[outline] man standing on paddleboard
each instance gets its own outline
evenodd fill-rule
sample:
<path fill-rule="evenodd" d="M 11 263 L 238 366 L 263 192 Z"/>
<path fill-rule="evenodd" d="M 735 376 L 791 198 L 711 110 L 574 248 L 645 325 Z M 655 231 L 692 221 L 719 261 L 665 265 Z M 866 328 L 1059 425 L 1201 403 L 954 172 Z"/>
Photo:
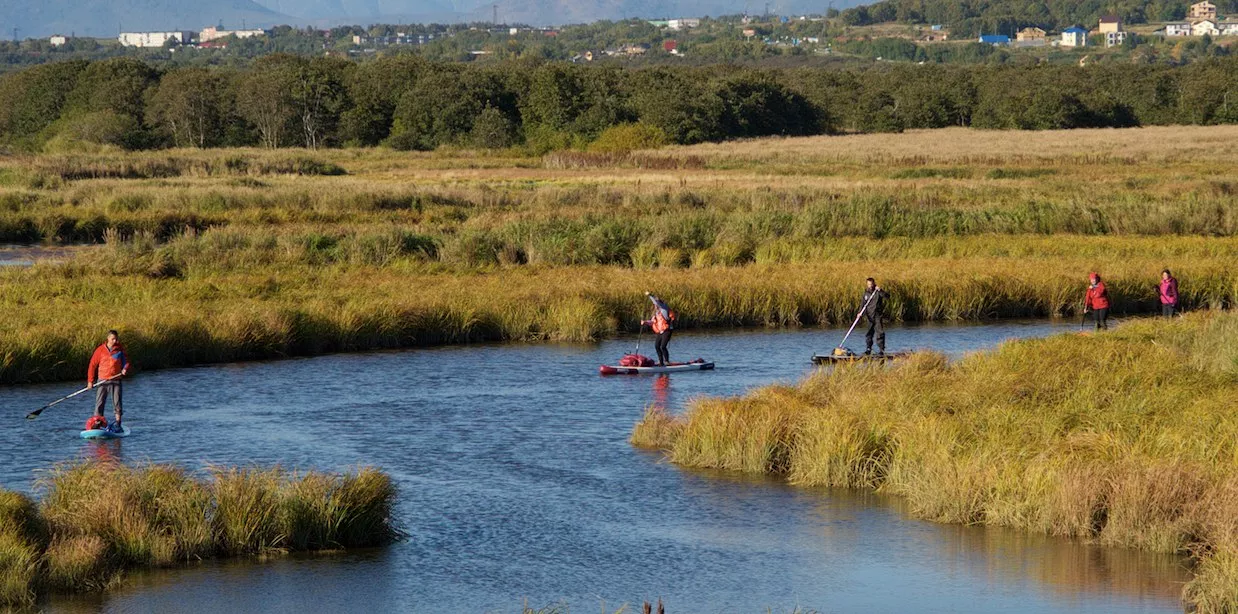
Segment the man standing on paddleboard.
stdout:
<path fill-rule="evenodd" d="M 88 387 L 96 388 L 95 416 L 102 417 L 107 399 L 111 397 L 114 413 L 114 420 L 109 429 L 115 432 L 122 432 L 121 422 L 123 415 L 121 378 L 126 374 L 130 365 L 116 330 L 109 330 L 105 343 L 96 348 L 90 361 L 87 375 Z"/>
<path fill-rule="evenodd" d="M 646 296 L 653 302 L 653 314 L 650 320 L 642 321 L 642 325 L 649 325 L 656 336 L 655 347 L 660 367 L 670 364 L 668 345 L 672 334 L 674 321 L 676 317 L 674 312 L 659 298 L 646 291 Z"/>
<path fill-rule="evenodd" d="M 878 355 L 881 356 L 885 354 L 886 340 L 884 328 L 884 307 L 888 294 L 877 285 L 874 278 L 866 278 L 866 288 L 862 300 L 863 312 L 870 325 L 865 335 L 866 349 L 863 355 L 870 355 L 875 340 L 878 347 Z"/>

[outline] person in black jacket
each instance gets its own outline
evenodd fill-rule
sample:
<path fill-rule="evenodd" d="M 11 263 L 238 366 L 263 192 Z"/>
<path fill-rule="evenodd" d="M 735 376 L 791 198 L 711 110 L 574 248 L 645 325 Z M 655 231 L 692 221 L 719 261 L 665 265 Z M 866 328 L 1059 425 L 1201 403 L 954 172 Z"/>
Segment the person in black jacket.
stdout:
<path fill-rule="evenodd" d="M 870 355 L 875 340 L 878 347 L 878 355 L 885 355 L 886 339 L 883 325 L 885 301 L 889 295 L 877 285 L 872 277 L 866 279 L 866 289 L 862 298 L 863 313 L 869 324 L 865 337 L 866 345 L 865 355 Z"/>

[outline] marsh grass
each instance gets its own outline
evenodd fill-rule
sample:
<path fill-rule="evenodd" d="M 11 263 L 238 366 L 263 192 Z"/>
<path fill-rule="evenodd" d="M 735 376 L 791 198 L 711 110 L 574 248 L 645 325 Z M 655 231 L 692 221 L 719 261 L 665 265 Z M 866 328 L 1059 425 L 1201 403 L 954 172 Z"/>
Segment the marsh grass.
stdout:
<path fill-rule="evenodd" d="M 33 602 L 38 579 L 39 552 L 45 541 L 45 532 L 33 501 L 19 493 L 0 491 L 0 604 L 28 605 Z"/>
<path fill-rule="evenodd" d="M 38 591 L 92 591 L 112 586 L 124 570 L 151 567 L 163 567 L 211 557 L 379 546 L 403 537 L 391 518 L 396 491 L 390 477 L 370 467 L 346 474 L 298 473 L 280 469 L 214 468 L 208 480 L 199 479 L 172 465 L 125 466 L 100 462 L 57 466 L 37 482 L 43 499 L 39 505 L 20 494 L 0 490 L 0 604 L 29 604 Z"/>
<path fill-rule="evenodd" d="M 1097 269 L 1109 279 L 1117 314 L 1155 310 L 1155 275 L 1167 265 L 1180 275 L 1186 308 L 1225 308 L 1235 302 L 1238 225 L 1232 127 L 1028 133 L 1029 148 L 996 147 L 986 132 L 954 130 L 897 135 L 760 140 L 630 153 L 567 152 L 534 159 L 449 149 L 422 154 L 356 149 L 303 154 L 236 150 L 105 153 L 0 159 L 0 242 L 102 243 L 61 264 L 0 271 L 0 336 L 0 384 L 75 378 L 100 329 L 124 328 L 141 368 L 487 340 L 591 340 L 637 328 L 643 290 L 656 290 L 670 298 L 685 326 L 812 326 L 844 322 L 857 304 L 856 281 L 872 274 L 892 291 L 891 314 L 904 321 L 1074 314 L 1087 272 Z M 1086 153 L 1062 145 L 1086 143 Z"/>
<path fill-rule="evenodd" d="M 682 416 L 671 417 L 652 409 L 633 431 L 633 443 L 661 447 L 672 461 L 685 465 L 781 475 L 798 485 L 868 488 L 903 497 L 914 515 L 939 522 L 998 525 L 1094 540 L 1102 544 L 1195 555 L 1199 572 L 1183 593 L 1186 601 L 1207 611 L 1228 611 L 1237 607 L 1233 561 L 1238 544 L 1238 480 L 1232 470 L 1238 454 L 1238 422 L 1230 416 L 1238 395 L 1238 314 L 1196 314 L 1179 320 L 1131 322 L 1112 332 L 1092 336 L 1060 335 L 1045 339 L 1014 342 L 949 363 L 940 354 L 924 353 L 885 367 L 846 365 L 817 372 L 795 386 L 770 386 L 737 398 L 696 400 Z"/>
<path fill-rule="evenodd" d="M 1238 287 L 1238 249 L 1224 239 L 1188 238 L 1167 246 L 1153 239 L 1113 238 L 1103 240 L 983 237 L 955 240 L 892 240 L 846 244 L 836 262 L 791 257 L 739 267 L 717 266 L 640 269 L 602 266 L 536 267 L 494 265 L 481 269 L 447 266 L 417 256 L 399 256 L 387 264 L 309 264 L 298 252 L 286 259 L 280 248 L 228 249 L 233 240 L 217 242 L 208 235 L 163 247 L 125 245 L 87 254 L 67 263 L 0 272 L 0 304 L 7 316 L 0 324 L 0 383 L 78 378 L 82 361 L 99 342 L 99 330 L 122 329 L 129 349 L 140 369 L 374 349 L 418 347 L 475 341 L 596 340 L 621 331 L 635 331 L 646 308 L 643 291 L 655 291 L 677 309 L 681 328 L 736 326 L 823 326 L 849 322 L 858 306 L 862 277 L 875 276 L 891 294 L 888 312 L 895 321 L 918 321 L 1073 315 L 1079 309 L 1086 272 L 1099 269 L 1108 281 L 1115 314 L 1145 313 L 1156 309 L 1156 273 L 1170 261 L 1182 282 L 1183 303 L 1188 309 L 1221 308 L 1234 304 Z"/>

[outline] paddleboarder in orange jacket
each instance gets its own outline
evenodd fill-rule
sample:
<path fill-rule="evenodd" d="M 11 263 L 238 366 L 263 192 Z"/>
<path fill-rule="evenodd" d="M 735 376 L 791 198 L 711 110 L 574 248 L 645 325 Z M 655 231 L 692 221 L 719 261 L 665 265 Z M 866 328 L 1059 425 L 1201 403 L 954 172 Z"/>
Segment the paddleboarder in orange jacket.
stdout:
<path fill-rule="evenodd" d="M 102 418 L 106 401 L 111 397 L 114 413 L 114 420 L 109 429 L 118 432 L 122 430 L 121 423 L 123 415 L 122 386 L 120 378 L 127 374 L 130 365 L 123 346 L 120 342 L 118 331 L 110 330 L 104 343 L 96 348 L 89 363 L 87 375 L 88 386 L 96 389 L 95 416 Z"/>

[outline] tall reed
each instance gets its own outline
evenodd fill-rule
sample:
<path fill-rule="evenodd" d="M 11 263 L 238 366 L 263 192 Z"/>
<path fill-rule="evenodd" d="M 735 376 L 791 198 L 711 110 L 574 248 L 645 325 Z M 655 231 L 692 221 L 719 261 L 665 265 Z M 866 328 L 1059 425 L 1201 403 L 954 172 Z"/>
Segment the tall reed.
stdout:
<path fill-rule="evenodd" d="M 123 570 L 168 565 L 218 556 L 379 546 L 391 543 L 404 535 L 391 516 L 397 490 L 388 475 L 365 466 L 351 473 L 292 472 L 281 469 L 214 468 L 209 479 L 200 479 L 173 465 L 127 466 L 97 462 L 59 465 L 36 482 L 42 496 L 39 504 L 18 493 L 0 491 L 0 605 L 31 604 L 38 591 L 91 591 L 113 586 Z"/>

